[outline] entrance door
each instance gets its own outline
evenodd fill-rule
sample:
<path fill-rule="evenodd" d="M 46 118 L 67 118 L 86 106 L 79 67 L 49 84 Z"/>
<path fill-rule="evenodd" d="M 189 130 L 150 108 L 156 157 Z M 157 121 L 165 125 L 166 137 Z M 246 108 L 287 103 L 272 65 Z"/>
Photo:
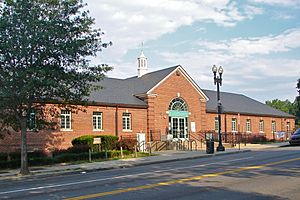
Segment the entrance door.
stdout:
<path fill-rule="evenodd" d="M 171 122 L 172 128 L 171 126 L 171 131 L 173 135 L 173 138 L 177 138 L 182 139 L 186 138 L 185 129 L 186 131 L 186 119 L 183 117 L 173 117 L 171 118 Z"/>

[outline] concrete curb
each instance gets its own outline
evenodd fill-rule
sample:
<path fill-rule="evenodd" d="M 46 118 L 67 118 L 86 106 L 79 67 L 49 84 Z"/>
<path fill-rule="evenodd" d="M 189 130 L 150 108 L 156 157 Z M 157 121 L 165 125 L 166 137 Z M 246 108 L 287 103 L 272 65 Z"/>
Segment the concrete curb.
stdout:
<path fill-rule="evenodd" d="M 234 154 L 249 152 L 253 151 L 248 149 L 247 149 L 245 150 L 241 150 L 228 152 L 212 154 L 205 154 L 187 157 L 177 158 L 173 158 L 162 160 L 155 160 L 142 162 L 138 162 L 129 164 L 120 164 L 115 166 L 103 167 L 96 167 L 92 169 L 85 168 L 83 167 L 73 168 L 61 170 L 57 169 L 58 170 L 41 171 L 37 171 L 39 172 L 32 171 L 30 175 L 20 176 L 22 175 L 16 174 L 9 174 L 6 176 L 0 176 L 0 180 L 12 180 L 29 179 L 38 177 L 42 178 L 44 177 L 55 176 L 59 176 L 73 174 L 77 173 L 90 172 L 109 170 L 116 169 L 124 168 L 128 168 L 138 166 L 144 166 L 153 164 L 166 163 L 180 161 L 193 159 L 206 158 L 210 157 L 227 155 Z"/>

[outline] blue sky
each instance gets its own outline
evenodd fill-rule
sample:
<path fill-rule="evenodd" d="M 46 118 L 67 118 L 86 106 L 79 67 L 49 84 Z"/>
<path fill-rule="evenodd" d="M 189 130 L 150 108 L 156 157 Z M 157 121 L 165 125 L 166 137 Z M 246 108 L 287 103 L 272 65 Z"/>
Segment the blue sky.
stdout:
<path fill-rule="evenodd" d="M 105 63 L 113 66 L 114 70 L 107 74 L 111 77 L 124 78 L 137 75 L 137 65 L 136 60 L 142 49 L 148 60 L 149 72 L 180 64 L 198 84 L 201 88 L 215 90 L 211 69 L 212 65 L 222 65 L 224 70 L 222 91 L 244 94 L 262 102 L 275 99 L 294 101 L 297 94 L 296 83 L 300 76 L 300 0 L 248 0 L 240 1 L 218 0 L 102 0 L 84 0 L 87 4 L 91 14 L 96 20 L 96 27 L 101 29 L 106 33 L 102 41 L 112 41 L 114 45 L 99 53 L 97 57 L 92 59 L 93 63 Z"/>

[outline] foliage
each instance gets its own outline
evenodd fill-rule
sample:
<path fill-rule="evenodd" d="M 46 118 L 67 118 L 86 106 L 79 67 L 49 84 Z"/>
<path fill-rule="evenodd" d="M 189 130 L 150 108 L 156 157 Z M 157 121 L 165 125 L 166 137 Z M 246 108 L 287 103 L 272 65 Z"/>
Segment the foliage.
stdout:
<path fill-rule="evenodd" d="M 53 162 L 57 163 L 74 162 L 72 161 L 88 160 L 89 158 L 89 153 L 65 153 L 56 156 L 53 158 Z M 107 153 L 108 159 L 117 158 L 121 157 L 121 152 L 119 151 L 114 150 L 112 151 L 108 151 Z M 103 151 L 99 152 L 91 153 L 92 159 L 104 159 L 105 157 L 105 152 Z M 123 151 L 123 155 L 129 155 L 133 152 L 129 151 Z"/>
<path fill-rule="evenodd" d="M 288 100 L 283 101 L 276 99 L 275 100 L 267 101 L 266 100 L 266 104 L 274 108 L 282 111 L 288 113 L 292 114 L 293 104 Z"/>
<path fill-rule="evenodd" d="M 41 128 L 52 126 L 55 122 L 47 120 L 49 114 L 57 115 L 57 112 L 51 112 L 44 109 L 47 102 L 58 103 L 64 102 L 63 106 L 71 104 L 84 102 L 92 90 L 99 89 L 99 86 L 92 85 L 95 82 L 100 81 L 111 68 L 105 65 L 90 66 L 90 62 L 87 56 L 96 56 L 96 53 L 110 44 L 102 43 L 101 38 L 103 34 L 100 29 L 93 29 L 94 19 L 89 16 L 89 14 L 81 0 L 57 0 L 53 1 L 31 0 L 3 0 L 0 4 L 0 121 L 2 130 L 10 126 L 16 131 L 21 131 L 22 142 L 21 146 L 22 154 L 21 173 L 25 174 L 29 172 L 27 162 L 26 126 L 28 118 L 32 110 L 36 111 L 35 116 Z M 72 106 L 71 109 L 76 109 L 76 106 Z"/>
<path fill-rule="evenodd" d="M 117 149 L 120 149 L 121 146 L 123 149 L 123 150 L 127 150 L 134 151 L 135 144 L 136 146 L 137 144 L 137 140 L 135 139 L 123 139 L 119 141 L 118 141 L 117 145 Z"/>
<path fill-rule="evenodd" d="M 82 145 L 87 145 L 91 147 L 89 148 L 96 150 L 97 148 L 93 143 L 94 138 L 101 138 L 101 149 L 103 150 L 108 149 L 106 150 L 111 150 L 115 149 L 117 141 L 118 141 L 118 137 L 117 136 L 107 135 L 85 135 L 80 137 L 79 137 L 72 140 L 72 144 L 73 146 Z"/>
<path fill-rule="evenodd" d="M 298 93 L 299 93 L 297 97 L 295 99 L 294 104 L 293 102 L 294 107 L 293 109 L 293 113 L 296 117 L 296 123 L 298 126 L 299 128 L 300 126 L 300 79 L 298 79 L 297 86 L 296 88 L 298 89 Z"/>

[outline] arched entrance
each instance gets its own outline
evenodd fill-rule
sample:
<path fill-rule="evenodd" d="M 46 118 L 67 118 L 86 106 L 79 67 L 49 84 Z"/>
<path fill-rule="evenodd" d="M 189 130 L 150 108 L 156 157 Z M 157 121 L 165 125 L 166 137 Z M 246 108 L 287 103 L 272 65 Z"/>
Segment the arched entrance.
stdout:
<path fill-rule="evenodd" d="M 169 134 L 172 134 L 174 139 L 176 138 L 179 139 L 184 139 L 188 138 L 188 109 L 187 105 L 183 99 L 181 98 L 175 98 L 170 102 L 169 107 L 168 113 L 169 115 Z"/>

